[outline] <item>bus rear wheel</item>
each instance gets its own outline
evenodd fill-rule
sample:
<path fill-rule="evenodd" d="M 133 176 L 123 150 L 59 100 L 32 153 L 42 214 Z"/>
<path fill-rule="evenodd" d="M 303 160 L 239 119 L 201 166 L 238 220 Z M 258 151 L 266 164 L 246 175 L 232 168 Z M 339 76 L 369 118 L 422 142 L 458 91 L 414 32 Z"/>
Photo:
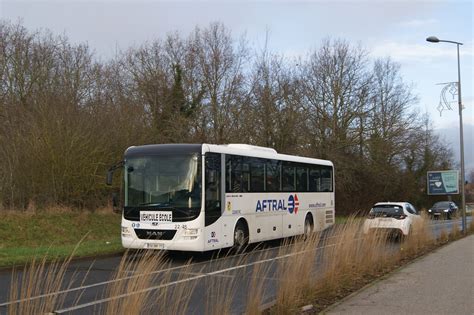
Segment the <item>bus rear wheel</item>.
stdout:
<path fill-rule="evenodd" d="M 248 230 L 245 224 L 241 221 L 239 221 L 236 226 L 234 232 L 234 244 L 233 249 L 234 247 L 235 252 L 239 253 L 243 252 L 246 247 L 248 243 L 249 236 L 248 235 Z"/>
<path fill-rule="evenodd" d="M 307 240 L 310 236 L 313 231 L 313 221 L 311 216 L 309 215 L 307 215 L 305 219 L 304 226 L 304 239 Z"/>

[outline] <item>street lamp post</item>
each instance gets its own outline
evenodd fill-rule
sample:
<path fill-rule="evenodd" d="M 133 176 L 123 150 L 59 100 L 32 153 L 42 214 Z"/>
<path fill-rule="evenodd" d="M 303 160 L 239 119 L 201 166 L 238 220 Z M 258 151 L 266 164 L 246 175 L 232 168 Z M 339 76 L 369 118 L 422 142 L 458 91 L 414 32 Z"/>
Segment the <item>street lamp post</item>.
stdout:
<path fill-rule="evenodd" d="M 458 75 L 458 103 L 460 126 L 460 144 L 461 176 L 461 195 L 462 217 L 462 225 L 463 233 L 466 233 L 466 217 L 465 194 L 464 186 L 465 182 L 465 177 L 464 154 L 463 127 L 463 121 L 462 114 L 463 106 L 462 108 L 461 87 L 460 62 L 459 46 L 464 44 L 459 42 L 447 40 L 441 40 L 434 36 L 429 36 L 426 40 L 433 43 L 443 42 L 455 44 L 457 45 L 457 53 Z"/>

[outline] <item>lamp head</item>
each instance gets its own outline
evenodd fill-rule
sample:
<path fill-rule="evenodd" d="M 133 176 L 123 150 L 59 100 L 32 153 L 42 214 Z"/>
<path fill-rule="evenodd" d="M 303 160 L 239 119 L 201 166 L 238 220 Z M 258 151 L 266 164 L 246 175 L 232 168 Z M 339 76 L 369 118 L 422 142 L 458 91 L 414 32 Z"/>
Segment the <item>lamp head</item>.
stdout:
<path fill-rule="evenodd" d="M 438 43 L 440 40 L 435 36 L 431 36 L 427 38 L 426 37 L 426 41 L 434 43 Z"/>

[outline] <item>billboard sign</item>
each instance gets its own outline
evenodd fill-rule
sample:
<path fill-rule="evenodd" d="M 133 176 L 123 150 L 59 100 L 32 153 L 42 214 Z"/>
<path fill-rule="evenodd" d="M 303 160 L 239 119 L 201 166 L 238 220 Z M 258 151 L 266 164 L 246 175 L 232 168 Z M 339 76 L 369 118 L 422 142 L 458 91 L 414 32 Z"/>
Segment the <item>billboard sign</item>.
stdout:
<path fill-rule="evenodd" d="M 429 171 L 427 174 L 427 189 L 428 195 L 444 195 L 459 194 L 459 172 L 456 170 L 449 170 L 447 171 Z"/>

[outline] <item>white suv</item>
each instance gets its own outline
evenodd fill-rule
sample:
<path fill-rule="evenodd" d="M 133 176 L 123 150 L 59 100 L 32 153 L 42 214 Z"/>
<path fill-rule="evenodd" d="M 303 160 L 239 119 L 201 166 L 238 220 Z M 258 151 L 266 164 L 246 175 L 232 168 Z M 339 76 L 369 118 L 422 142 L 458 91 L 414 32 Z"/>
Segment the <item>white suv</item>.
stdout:
<path fill-rule="evenodd" d="M 363 228 L 364 234 L 366 234 L 373 229 L 382 229 L 407 236 L 410 232 L 413 222 L 421 219 L 415 207 L 407 202 L 379 202 L 374 205 L 364 223 Z"/>

